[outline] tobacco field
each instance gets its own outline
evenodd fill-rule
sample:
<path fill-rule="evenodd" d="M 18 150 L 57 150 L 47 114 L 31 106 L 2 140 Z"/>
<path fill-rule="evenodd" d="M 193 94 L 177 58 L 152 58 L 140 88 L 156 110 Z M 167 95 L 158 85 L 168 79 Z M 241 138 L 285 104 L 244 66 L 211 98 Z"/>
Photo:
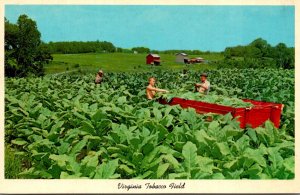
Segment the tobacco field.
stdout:
<path fill-rule="evenodd" d="M 170 94 L 186 93 L 190 95 L 194 88 L 194 83 L 199 81 L 199 72 L 191 71 L 184 75 L 177 71 L 156 71 L 141 73 L 106 73 L 102 85 L 94 85 L 94 74 L 51 75 L 37 78 L 5 78 L 5 145 L 13 149 L 17 155 L 25 159 L 23 170 L 19 174 L 21 178 L 64 179 L 74 178 L 107 179 L 267 179 L 293 179 L 295 175 L 294 171 L 295 151 L 294 103 L 295 95 L 293 70 L 247 69 L 222 69 L 208 71 L 211 86 L 208 101 L 214 101 L 214 97 L 244 98 L 281 103 L 285 105 L 282 113 L 280 129 L 276 129 L 269 120 L 262 127 L 241 129 L 238 122 L 229 115 L 197 114 L 194 109 L 183 109 L 179 106 L 172 106 L 160 104 L 154 100 L 146 100 L 145 89 L 150 76 L 156 77 L 157 87 L 170 90 Z M 207 116 L 212 117 L 213 121 L 206 121 Z"/>

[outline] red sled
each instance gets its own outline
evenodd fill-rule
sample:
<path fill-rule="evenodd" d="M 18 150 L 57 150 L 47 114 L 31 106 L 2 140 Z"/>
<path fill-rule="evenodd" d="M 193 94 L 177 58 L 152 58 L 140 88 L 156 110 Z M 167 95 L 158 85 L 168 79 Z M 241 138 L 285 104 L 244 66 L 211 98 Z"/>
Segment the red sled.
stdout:
<path fill-rule="evenodd" d="M 215 104 L 198 101 L 192 100 L 188 100 L 174 97 L 169 103 L 163 100 L 159 101 L 164 104 L 175 105 L 179 104 L 183 108 L 194 108 L 198 114 L 208 113 L 225 114 L 229 113 L 240 122 L 240 127 L 244 129 L 247 125 L 252 128 L 255 128 L 261 125 L 268 120 L 272 121 L 275 127 L 279 129 L 280 123 L 280 119 L 282 110 L 284 106 L 283 104 L 274 103 L 270 102 L 258 101 L 246 99 L 242 99 L 243 101 L 252 103 L 254 106 L 247 108 L 237 108 Z"/>

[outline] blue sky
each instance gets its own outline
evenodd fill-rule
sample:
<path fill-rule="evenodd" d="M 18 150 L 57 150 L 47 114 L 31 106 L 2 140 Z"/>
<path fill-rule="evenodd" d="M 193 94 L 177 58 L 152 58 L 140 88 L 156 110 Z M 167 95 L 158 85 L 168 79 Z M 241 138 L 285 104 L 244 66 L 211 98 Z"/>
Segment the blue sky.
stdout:
<path fill-rule="evenodd" d="M 157 5 L 149 6 L 144 5 L 136 6 L 83 5 L 5 5 L 5 16 L 10 22 L 15 23 L 20 14 L 26 14 L 31 18 L 37 22 L 38 28 L 42 35 L 42 40 L 46 42 L 53 41 L 110 41 L 116 46 L 124 48 L 131 48 L 137 46 L 144 46 L 153 49 L 163 50 L 170 49 L 194 49 L 216 51 L 223 51 L 227 46 L 245 45 L 260 37 L 266 40 L 273 46 L 281 42 L 294 47 L 295 35 L 295 10 L 294 6 L 173 6 L 159 6 Z"/>

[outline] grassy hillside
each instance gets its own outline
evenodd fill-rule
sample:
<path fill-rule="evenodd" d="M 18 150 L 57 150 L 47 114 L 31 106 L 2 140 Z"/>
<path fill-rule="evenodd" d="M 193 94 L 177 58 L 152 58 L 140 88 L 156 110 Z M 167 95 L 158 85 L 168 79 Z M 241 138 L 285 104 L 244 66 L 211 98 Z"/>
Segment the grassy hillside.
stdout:
<path fill-rule="evenodd" d="M 145 71 L 150 69 L 153 67 L 146 65 L 145 60 L 146 54 L 137 54 L 115 53 L 89 53 L 87 54 L 53 54 L 53 61 L 45 67 L 47 74 L 58 73 L 67 71 L 82 70 L 90 72 L 96 72 L 100 67 L 106 72 L 136 72 Z M 175 61 L 175 56 L 170 54 L 161 54 L 161 61 L 162 66 L 156 67 L 154 68 L 159 69 L 182 69 L 186 66 L 183 64 L 177 64 Z M 209 54 L 200 56 L 210 61 L 220 60 L 223 59 L 223 56 L 219 54 Z M 197 64 L 193 65 L 189 65 L 189 69 L 210 69 L 214 68 L 207 64 Z M 200 57 L 198 56 L 191 56 L 189 57 Z"/>

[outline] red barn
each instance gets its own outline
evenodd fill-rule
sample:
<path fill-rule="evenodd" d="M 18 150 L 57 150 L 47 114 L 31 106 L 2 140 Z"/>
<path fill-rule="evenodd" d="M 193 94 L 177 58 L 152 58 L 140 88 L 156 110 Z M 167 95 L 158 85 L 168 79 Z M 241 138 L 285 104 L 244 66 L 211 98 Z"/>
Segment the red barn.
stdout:
<path fill-rule="evenodd" d="M 146 64 L 149 64 L 160 65 L 160 56 L 156 54 L 148 54 L 146 57 Z"/>

